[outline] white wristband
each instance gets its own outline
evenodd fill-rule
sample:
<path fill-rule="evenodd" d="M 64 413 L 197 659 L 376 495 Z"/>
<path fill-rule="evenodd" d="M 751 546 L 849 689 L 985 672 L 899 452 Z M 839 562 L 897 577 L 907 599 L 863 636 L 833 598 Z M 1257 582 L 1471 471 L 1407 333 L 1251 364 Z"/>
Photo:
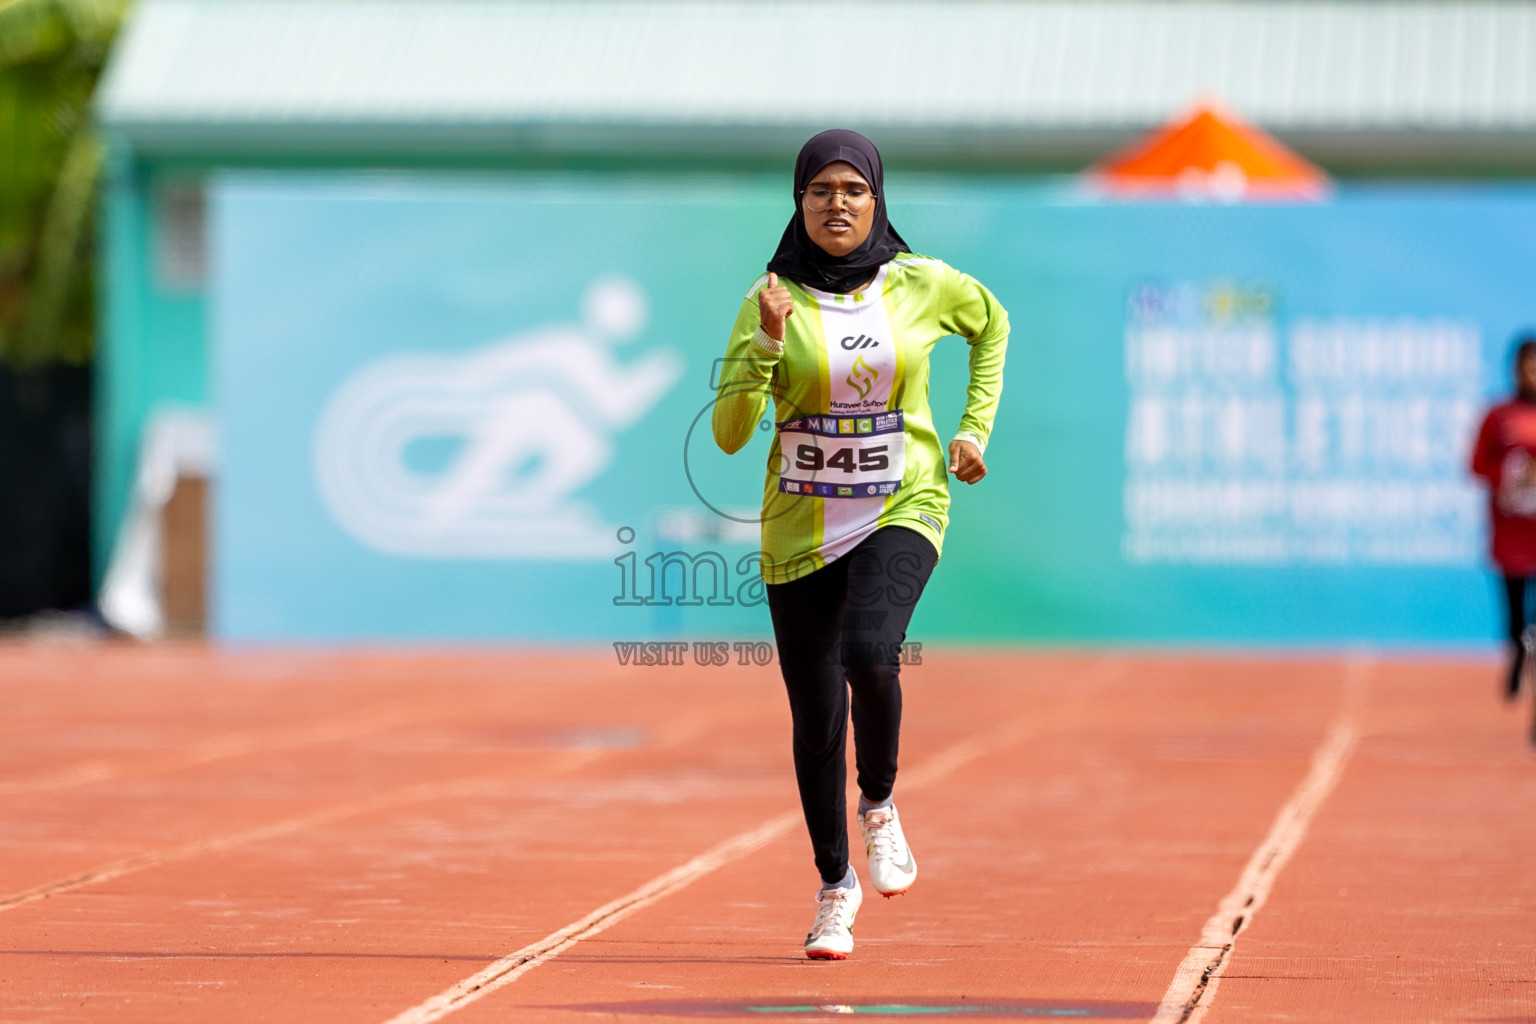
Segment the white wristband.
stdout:
<path fill-rule="evenodd" d="M 782 355 L 784 343 L 768 334 L 760 324 L 752 337 L 753 343 L 762 350 L 774 355 Z"/>
<path fill-rule="evenodd" d="M 986 441 L 972 431 L 959 431 L 953 437 L 952 442 L 962 440 L 969 442 L 977 447 L 978 453 L 984 455 L 986 447 Z"/>

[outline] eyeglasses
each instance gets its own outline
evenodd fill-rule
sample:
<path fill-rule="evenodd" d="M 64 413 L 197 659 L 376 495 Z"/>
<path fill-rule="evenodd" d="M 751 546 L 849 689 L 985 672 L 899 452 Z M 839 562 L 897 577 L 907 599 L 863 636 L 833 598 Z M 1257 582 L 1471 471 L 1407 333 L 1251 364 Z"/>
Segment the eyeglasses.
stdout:
<path fill-rule="evenodd" d="M 866 211 L 875 198 L 874 194 L 869 189 L 856 186 L 845 190 L 834 190 L 822 187 L 815 187 L 802 190 L 801 194 L 807 209 L 811 212 L 824 212 L 830 208 L 834 196 L 842 196 L 844 209 L 850 214 L 859 215 Z"/>

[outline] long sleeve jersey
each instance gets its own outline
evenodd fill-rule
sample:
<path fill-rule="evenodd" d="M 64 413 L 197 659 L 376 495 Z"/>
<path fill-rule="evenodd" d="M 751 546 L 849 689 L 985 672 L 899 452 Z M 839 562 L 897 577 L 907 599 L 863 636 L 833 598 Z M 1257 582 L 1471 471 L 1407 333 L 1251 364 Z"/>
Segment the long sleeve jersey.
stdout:
<path fill-rule="evenodd" d="M 767 462 L 763 499 L 761 571 L 767 584 L 794 581 L 845 554 L 879 527 L 898 524 L 921 533 L 941 552 L 949 505 L 946 445 L 940 441 L 928 403 L 930 354 L 936 342 L 955 333 L 970 342 L 970 377 L 965 408 L 955 435 L 985 450 L 999 401 L 1009 328 L 1007 312 L 984 286 L 938 260 L 905 254 L 885 264 L 865 291 L 841 296 L 785 281 L 794 302 L 781 346 L 759 329 L 758 292 L 767 284 L 766 274 L 751 286 L 742 304 L 723 361 L 712 422 L 715 440 L 726 453 L 735 453 L 753 436 L 772 398 L 775 434 Z"/>

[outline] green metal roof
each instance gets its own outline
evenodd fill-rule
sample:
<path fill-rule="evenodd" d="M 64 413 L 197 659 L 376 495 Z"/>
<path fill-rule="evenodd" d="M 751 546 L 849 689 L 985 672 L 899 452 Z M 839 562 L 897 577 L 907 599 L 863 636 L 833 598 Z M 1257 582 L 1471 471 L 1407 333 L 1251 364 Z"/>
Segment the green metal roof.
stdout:
<path fill-rule="evenodd" d="M 835 123 L 868 130 L 893 150 L 1002 155 L 1095 154 L 1209 96 L 1313 155 L 1436 153 L 1448 159 L 1531 159 L 1536 120 L 1536 3 L 1012 3 L 989 0 L 848 0 L 842 3 L 579 0 L 141 0 L 111 63 L 97 107 L 105 126 L 138 148 L 167 150 L 271 145 L 632 152 L 684 149 L 779 152 L 811 130 Z"/>

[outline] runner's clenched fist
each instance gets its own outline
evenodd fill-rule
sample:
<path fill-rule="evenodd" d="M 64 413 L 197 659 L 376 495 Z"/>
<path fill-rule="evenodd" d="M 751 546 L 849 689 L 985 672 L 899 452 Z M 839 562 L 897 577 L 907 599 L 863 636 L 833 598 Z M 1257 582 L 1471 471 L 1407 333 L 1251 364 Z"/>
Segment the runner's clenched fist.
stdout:
<path fill-rule="evenodd" d="M 986 474 L 987 470 L 980 451 L 975 444 L 967 440 L 957 439 L 949 444 L 949 472 L 954 474 L 962 481 L 968 484 L 979 482 Z"/>

